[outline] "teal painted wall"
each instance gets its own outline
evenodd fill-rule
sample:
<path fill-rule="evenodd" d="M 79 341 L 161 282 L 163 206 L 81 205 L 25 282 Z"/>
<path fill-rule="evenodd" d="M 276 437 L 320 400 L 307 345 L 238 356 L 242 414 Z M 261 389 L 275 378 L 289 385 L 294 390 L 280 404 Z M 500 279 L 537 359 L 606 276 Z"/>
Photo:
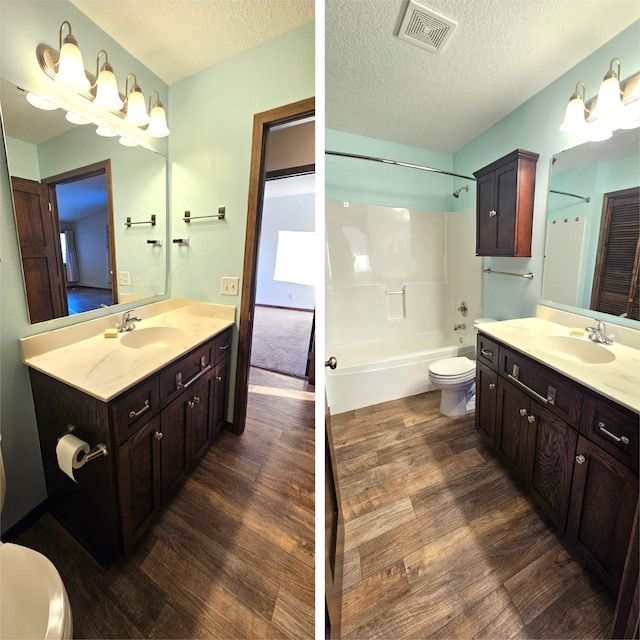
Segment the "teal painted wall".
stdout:
<path fill-rule="evenodd" d="M 38 158 L 37 146 L 17 139 L 7 137 L 5 140 L 7 155 L 10 159 L 10 175 L 17 176 L 36 181 L 40 181 L 40 174 Z"/>

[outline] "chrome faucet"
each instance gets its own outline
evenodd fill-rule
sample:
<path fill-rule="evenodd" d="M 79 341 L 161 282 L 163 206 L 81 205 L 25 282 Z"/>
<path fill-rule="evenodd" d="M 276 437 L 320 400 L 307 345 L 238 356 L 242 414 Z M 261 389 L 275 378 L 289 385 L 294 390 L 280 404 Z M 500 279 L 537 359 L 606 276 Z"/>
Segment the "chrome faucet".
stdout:
<path fill-rule="evenodd" d="M 585 331 L 589 332 L 588 339 L 601 344 L 610 345 L 614 342 L 605 335 L 605 325 L 603 321 L 593 319 L 597 322 L 597 326 L 595 327 L 590 326 L 586 327 Z"/>
<path fill-rule="evenodd" d="M 118 328 L 118 332 L 125 332 L 132 331 L 135 327 L 135 322 L 141 321 L 141 317 L 131 317 L 132 310 L 127 310 L 123 315 L 122 322 Z"/>

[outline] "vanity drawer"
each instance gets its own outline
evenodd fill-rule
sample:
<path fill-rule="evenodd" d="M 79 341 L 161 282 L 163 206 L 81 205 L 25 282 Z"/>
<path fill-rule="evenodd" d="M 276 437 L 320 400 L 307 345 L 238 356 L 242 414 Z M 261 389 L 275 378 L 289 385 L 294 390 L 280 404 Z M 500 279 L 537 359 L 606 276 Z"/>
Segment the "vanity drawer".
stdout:
<path fill-rule="evenodd" d="M 115 425 L 116 440 L 118 445 L 123 443 L 160 410 L 160 397 L 158 376 L 154 376 L 126 392 L 114 401 L 111 408 L 113 424 Z"/>
<path fill-rule="evenodd" d="M 582 434 L 634 472 L 638 474 L 639 422 L 639 416 L 633 412 L 601 398 L 596 398 L 585 392 L 580 429 Z"/>
<path fill-rule="evenodd" d="M 232 335 L 232 328 L 230 327 L 214 338 L 213 353 L 213 363 L 216 364 L 222 360 L 222 359 L 230 354 Z"/>
<path fill-rule="evenodd" d="M 209 341 L 204 345 L 194 350 L 163 370 L 160 375 L 160 396 L 162 400 L 162 406 L 166 406 L 184 391 L 209 373 L 213 367 L 211 356 L 211 350 L 214 341 Z"/>
<path fill-rule="evenodd" d="M 535 361 L 511 349 L 499 346 L 499 374 L 517 387 L 542 404 L 565 421 L 577 429 L 579 425 L 582 405 L 583 391 L 576 383 Z"/>
<path fill-rule="evenodd" d="M 478 334 L 477 339 L 477 360 L 483 363 L 494 371 L 497 370 L 498 360 L 498 344 L 482 334 Z"/>

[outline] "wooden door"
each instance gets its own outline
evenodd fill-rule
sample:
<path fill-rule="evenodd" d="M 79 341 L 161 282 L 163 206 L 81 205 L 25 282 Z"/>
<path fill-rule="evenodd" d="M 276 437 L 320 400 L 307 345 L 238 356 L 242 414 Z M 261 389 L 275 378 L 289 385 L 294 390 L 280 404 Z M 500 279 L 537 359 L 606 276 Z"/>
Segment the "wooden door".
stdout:
<path fill-rule="evenodd" d="M 530 401 L 527 396 L 505 381 L 498 379 L 498 392 L 496 426 L 496 450 L 505 463 L 518 478 L 523 479 L 526 461 L 526 453 L 528 426 L 527 418 Z"/>
<path fill-rule="evenodd" d="M 556 523 L 561 533 L 565 531 L 573 471 L 573 467 L 577 437 L 577 432 L 566 423 L 536 403 L 531 402 L 527 419 L 529 423 L 525 479 L 526 487 L 538 502 Z"/>
<path fill-rule="evenodd" d="M 12 177 L 12 185 L 17 226 L 29 313 L 31 324 L 68 315 L 65 280 L 62 261 L 58 224 L 49 204 L 48 187 L 35 181 Z"/>
<path fill-rule="evenodd" d="M 584 437 L 579 436 L 577 448 L 567 530 L 567 536 L 588 559 L 612 591 L 616 593 L 622 575 L 638 498 L 638 477 L 625 466 Z"/>
<path fill-rule="evenodd" d="M 638 279 L 640 263 L 640 188 L 637 187 L 604 194 L 600 232 L 592 292 L 591 309 L 615 315 L 625 315 L 636 320 L 640 320 L 640 296 Z"/>
<path fill-rule="evenodd" d="M 497 373 L 484 365 L 478 361 L 476 364 L 476 403 L 475 426 L 478 431 L 493 450 L 495 446 L 496 409 L 497 395 Z"/>
<path fill-rule="evenodd" d="M 160 441 L 162 437 L 159 417 L 156 416 L 118 448 L 118 477 L 124 553 L 128 553 L 138 539 L 159 513 L 161 501 L 160 466 Z"/>

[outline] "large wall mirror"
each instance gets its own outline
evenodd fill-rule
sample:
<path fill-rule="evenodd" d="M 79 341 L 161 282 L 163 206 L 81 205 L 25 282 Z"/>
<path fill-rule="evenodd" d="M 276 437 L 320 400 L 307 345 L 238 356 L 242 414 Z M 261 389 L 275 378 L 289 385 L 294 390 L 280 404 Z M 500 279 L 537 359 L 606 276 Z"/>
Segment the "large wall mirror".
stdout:
<path fill-rule="evenodd" d="M 640 129 L 617 130 L 609 140 L 584 143 L 554 155 L 550 178 L 542 291 L 542 299 L 575 307 L 580 314 L 594 311 L 609 314 L 612 322 L 620 322 L 620 318 L 640 320 L 639 280 L 640 244 L 639 232 L 640 218 L 639 198 L 640 188 Z M 625 320 L 622 324 L 636 325 Z"/>
<path fill-rule="evenodd" d="M 1 79 L 0 100 L 5 144 L 20 246 L 26 294 L 31 324 L 58 317 L 77 314 L 107 306 L 152 298 L 166 293 L 167 262 L 166 185 L 166 157 L 141 147 L 124 147 L 116 138 L 97 136 L 95 126 L 69 123 L 62 110 L 46 111 L 34 108 L 25 100 L 25 90 Z"/>

